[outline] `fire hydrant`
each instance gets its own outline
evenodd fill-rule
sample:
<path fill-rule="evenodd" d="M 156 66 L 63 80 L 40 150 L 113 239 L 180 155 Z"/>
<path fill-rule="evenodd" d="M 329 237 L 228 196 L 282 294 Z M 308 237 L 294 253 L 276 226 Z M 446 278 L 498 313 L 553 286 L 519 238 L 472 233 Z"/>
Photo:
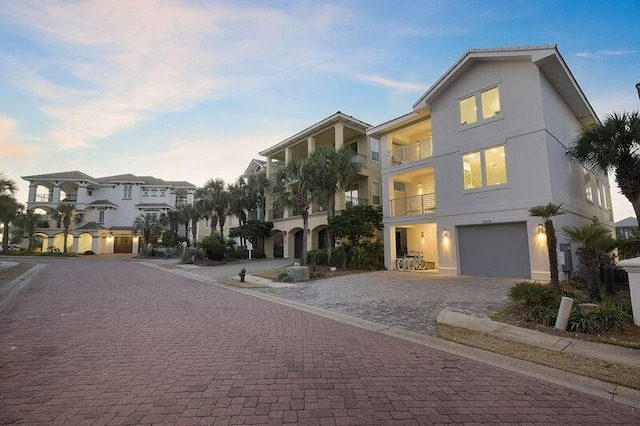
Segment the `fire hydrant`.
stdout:
<path fill-rule="evenodd" d="M 245 282 L 246 269 L 244 268 L 243 267 L 239 274 L 240 280 L 240 282 Z"/>

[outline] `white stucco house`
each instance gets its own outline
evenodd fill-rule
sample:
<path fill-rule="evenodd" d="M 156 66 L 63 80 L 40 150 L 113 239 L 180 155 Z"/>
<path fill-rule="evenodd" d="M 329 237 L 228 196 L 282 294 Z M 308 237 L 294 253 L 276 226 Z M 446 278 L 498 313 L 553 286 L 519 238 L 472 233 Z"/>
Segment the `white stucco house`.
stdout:
<path fill-rule="evenodd" d="M 266 168 L 267 178 L 272 175 L 275 168 L 293 158 L 306 158 L 313 152 L 323 146 L 330 146 L 336 148 L 349 147 L 353 154 L 353 161 L 359 162 L 362 167 L 357 179 L 347 191 L 336 195 L 336 211 L 344 210 L 348 205 L 361 204 L 381 205 L 380 168 L 380 148 L 377 140 L 370 141 L 366 134 L 366 130 L 371 125 L 339 111 L 259 153 L 266 158 Z M 270 257 L 298 258 L 302 250 L 303 223 L 300 215 L 274 204 L 268 194 L 266 204 L 267 220 L 272 221 L 274 225 L 271 237 L 265 241 L 265 254 Z M 317 205 L 313 205 L 309 215 L 309 226 L 307 244 L 307 250 L 324 248 L 326 241 L 327 212 Z"/>
<path fill-rule="evenodd" d="M 29 193 L 26 209 L 45 214 L 48 218 L 36 229 L 36 234 L 43 238 L 43 252 L 54 247 L 63 252 L 63 229 L 55 220 L 51 220 L 50 214 L 60 203 L 67 202 L 75 204 L 76 210 L 83 213 L 83 221 L 79 224 L 72 224 L 67 243 L 69 252 L 80 253 L 90 250 L 97 254 L 122 253 L 138 253 L 141 237 L 133 234 L 133 223 L 139 215 L 149 213 L 158 215 L 185 204 L 192 204 L 196 187 L 187 181 L 167 181 L 150 176 L 137 176 L 130 174 L 96 178 L 79 171 L 62 172 L 27 176 L 21 178 L 29 182 Z"/>
<path fill-rule="evenodd" d="M 580 127 L 596 123 L 598 118 L 555 45 L 469 50 L 417 100 L 409 113 L 366 130 L 366 136 L 380 146 L 382 199 L 384 224 L 385 266 L 394 270 L 396 259 L 408 251 L 419 251 L 435 270 L 441 273 L 543 279 L 550 278 L 545 235 L 539 225 L 539 219 L 529 217 L 528 208 L 553 202 L 561 205 L 567 213 L 554 219 L 557 230 L 566 225 L 579 225 L 596 219 L 613 230 L 609 182 L 607 174 L 588 171 L 574 161 L 568 153 Z M 575 246 L 570 248 L 566 237 L 559 231 L 561 273 L 575 267 Z"/>

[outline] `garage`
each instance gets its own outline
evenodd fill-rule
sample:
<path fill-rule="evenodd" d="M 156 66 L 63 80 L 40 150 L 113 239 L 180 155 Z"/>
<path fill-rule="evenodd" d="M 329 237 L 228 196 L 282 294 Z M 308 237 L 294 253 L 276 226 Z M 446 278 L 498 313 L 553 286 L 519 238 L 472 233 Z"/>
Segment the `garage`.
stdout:
<path fill-rule="evenodd" d="M 114 253 L 132 253 L 133 249 L 133 237 L 115 237 L 114 242 Z"/>
<path fill-rule="evenodd" d="M 460 265 L 460 274 L 467 275 L 522 278 L 531 278 L 531 273 L 526 222 L 513 223 L 463 226 L 457 227 L 458 242 Z"/>

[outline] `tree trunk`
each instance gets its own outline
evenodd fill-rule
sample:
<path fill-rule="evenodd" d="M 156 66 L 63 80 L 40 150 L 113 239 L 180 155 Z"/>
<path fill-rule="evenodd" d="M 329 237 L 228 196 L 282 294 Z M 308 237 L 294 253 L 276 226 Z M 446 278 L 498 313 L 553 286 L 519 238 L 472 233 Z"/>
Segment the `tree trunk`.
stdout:
<path fill-rule="evenodd" d="M 66 227 L 64 230 L 63 247 L 63 253 L 67 254 L 67 246 L 68 234 L 68 230 Z"/>
<path fill-rule="evenodd" d="M 8 252 L 9 238 L 9 222 L 5 222 L 4 225 L 3 232 L 3 236 L 2 251 L 6 253 Z"/>
<path fill-rule="evenodd" d="M 550 220 L 545 222 L 545 229 L 547 237 L 547 244 L 549 261 L 550 269 L 550 283 L 553 288 L 557 291 L 559 291 L 559 275 L 558 268 L 557 245 L 557 239 L 554 225 L 552 221 Z"/>

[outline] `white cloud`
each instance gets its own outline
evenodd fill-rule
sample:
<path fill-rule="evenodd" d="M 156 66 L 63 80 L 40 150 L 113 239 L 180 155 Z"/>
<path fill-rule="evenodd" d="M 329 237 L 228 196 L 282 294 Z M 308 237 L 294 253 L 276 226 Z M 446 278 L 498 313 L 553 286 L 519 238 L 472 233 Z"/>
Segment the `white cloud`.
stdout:
<path fill-rule="evenodd" d="M 357 78 L 364 81 L 373 83 L 379 86 L 392 89 L 397 91 L 410 92 L 415 92 L 420 93 L 425 92 L 428 88 L 428 86 L 421 84 L 404 82 L 396 81 L 390 79 L 382 76 L 372 75 L 358 75 Z"/>
<path fill-rule="evenodd" d="M 10 117 L 0 114 L 0 153 L 2 153 L 3 160 L 28 157 L 34 153 L 34 148 L 24 143 L 24 138 L 20 135 L 18 123 Z"/>
<path fill-rule="evenodd" d="M 637 53 L 637 50 L 623 49 L 617 50 L 603 50 L 592 52 L 584 51 L 586 52 L 579 52 L 574 55 L 577 57 L 592 59 L 605 59 L 612 56 L 629 56 Z"/>

